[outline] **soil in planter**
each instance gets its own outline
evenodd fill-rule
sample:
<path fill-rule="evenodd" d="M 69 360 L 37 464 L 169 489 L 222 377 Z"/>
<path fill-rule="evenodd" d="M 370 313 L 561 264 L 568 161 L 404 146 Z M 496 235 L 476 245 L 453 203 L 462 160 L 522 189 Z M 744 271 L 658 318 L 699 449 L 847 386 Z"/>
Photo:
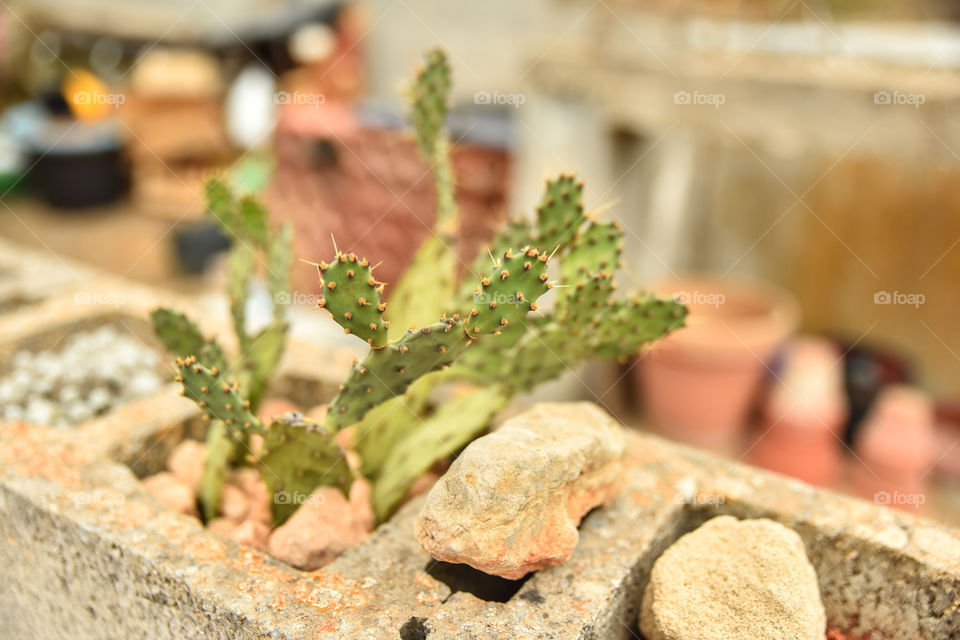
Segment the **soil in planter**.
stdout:
<path fill-rule="evenodd" d="M 153 394 L 163 385 L 159 372 L 159 359 L 155 351 L 111 324 L 94 329 L 70 335 L 61 350 L 40 352 L 20 351 L 13 355 L 10 371 L 0 381 L 0 414 L 5 419 L 69 428 L 106 412 L 126 402 Z"/>

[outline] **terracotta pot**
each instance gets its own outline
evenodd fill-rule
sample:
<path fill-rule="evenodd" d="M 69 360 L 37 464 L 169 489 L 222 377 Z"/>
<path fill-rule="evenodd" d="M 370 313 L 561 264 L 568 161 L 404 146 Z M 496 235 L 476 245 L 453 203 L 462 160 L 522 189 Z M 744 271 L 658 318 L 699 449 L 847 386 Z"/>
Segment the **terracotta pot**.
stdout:
<path fill-rule="evenodd" d="M 922 390 L 896 384 L 884 390 L 876 400 L 855 443 L 856 460 L 851 469 L 851 479 L 854 490 L 862 496 L 876 503 L 914 512 L 925 503 L 930 478 L 938 456 L 938 443 L 934 425 L 933 408 L 930 398 Z"/>
<path fill-rule="evenodd" d="M 832 486 L 839 478 L 843 460 L 842 432 L 848 410 L 843 377 L 842 355 L 834 344 L 826 340 L 808 337 L 792 342 L 783 359 L 783 367 L 764 403 L 761 422 L 754 441 L 746 456 L 751 464 L 794 477 L 818 486 Z"/>
<path fill-rule="evenodd" d="M 766 364 L 798 324 L 798 306 L 789 294 L 769 286 L 707 279 L 689 278 L 665 282 L 654 290 L 672 294 L 690 307 L 687 326 L 657 343 L 642 359 L 640 367 L 640 387 L 651 427 L 662 434 L 697 446 L 732 453 L 741 438 L 752 399 L 766 371 Z"/>

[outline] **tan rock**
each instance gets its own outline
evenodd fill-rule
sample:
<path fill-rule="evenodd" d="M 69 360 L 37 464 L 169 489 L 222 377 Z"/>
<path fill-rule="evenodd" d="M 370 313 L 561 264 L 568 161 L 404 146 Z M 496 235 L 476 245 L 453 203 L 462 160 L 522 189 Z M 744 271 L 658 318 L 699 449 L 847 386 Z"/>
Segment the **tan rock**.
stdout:
<path fill-rule="evenodd" d="M 208 530 L 221 535 L 228 536 L 240 525 L 236 522 L 225 517 L 220 517 L 209 521 L 206 526 Z"/>
<path fill-rule="evenodd" d="M 251 468 L 245 468 L 233 471 L 228 479 L 228 484 L 238 488 L 242 491 L 246 498 L 248 509 L 245 516 L 245 520 L 253 520 L 264 523 L 268 526 L 272 526 L 271 501 L 269 491 L 258 470 Z"/>
<path fill-rule="evenodd" d="M 375 527 L 376 521 L 374 512 L 372 506 L 372 489 L 368 481 L 363 478 L 357 478 L 353 483 L 350 490 L 349 502 L 354 522 L 361 529 L 367 532 L 372 531 Z"/>
<path fill-rule="evenodd" d="M 261 522 L 253 520 L 246 520 L 232 529 L 226 535 L 237 542 L 254 548 L 258 550 L 266 552 L 268 548 L 268 542 L 271 531 L 269 526 Z"/>
<path fill-rule="evenodd" d="M 225 517 L 236 522 L 241 522 L 246 519 L 250 508 L 249 500 L 243 490 L 238 487 L 228 483 L 223 486 L 221 493 L 219 508 L 219 513 Z"/>
<path fill-rule="evenodd" d="M 625 432 L 609 415 L 592 403 L 543 404 L 506 422 L 500 429 L 471 443 L 430 491 L 415 524 L 416 537 L 426 551 L 439 560 L 466 564 L 491 574 L 515 580 L 534 570 L 562 563 L 571 555 L 579 539 L 577 527 L 585 513 L 612 498 L 617 494 L 625 445 Z"/>
<path fill-rule="evenodd" d="M 143 487 L 163 504 L 180 513 L 194 516 L 198 515 L 196 500 L 194 493 L 189 487 L 170 472 L 162 472 L 148 477 L 143 480 Z"/>
<path fill-rule="evenodd" d="M 351 498 L 356 498 L 357 504 L 348 501 L 338 489 L 331 487 L 321 487 L 314 491 L 309 498 L 284 525 L 274 530 L 269 540 L 269 553 L 274 557 L 303 570 L 314 570 L 330 562 L 342 552 L 365 539 L 372 528 L 373 520 L 369 504 L 369 487 L 364 480 L 356 480 L 351 489 Z"/>
<path fill-rule="evenodd" d="M 826 626 L 825 610 L 821 601 L 816 572 L 807 558 L 802 540 L 796 532 L 774 521 L 762 519 L 740 521 L 730 516 L 719 516 L 680 538 L 656 560 L 642 602 L 640 629 L 648 640 L 742 640 L 746 638 L 762 638 L 766 640 L 823 640 Z"/>
<path fill-rule="evenodd" d="M 187 439 L 176 446 L 168 458 L 167 465 L 170 472 L 197 494 L 202 479 L 207 453 L 206 445 L 195 440 Z"/>

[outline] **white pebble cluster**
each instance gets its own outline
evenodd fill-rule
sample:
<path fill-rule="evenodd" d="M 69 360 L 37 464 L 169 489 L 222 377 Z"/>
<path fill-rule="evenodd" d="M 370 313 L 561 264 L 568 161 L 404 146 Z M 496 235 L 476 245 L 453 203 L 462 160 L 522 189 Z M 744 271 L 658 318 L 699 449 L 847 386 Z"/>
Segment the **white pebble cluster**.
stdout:
<path fill-rule="evenodd" d="M 56 426 L 73 426 L 133 399 L 151 395 L 163 385 L 158 370 L 159 360 L 155 352 L 134 337 L 108 324 L 92 331 L 74 334 L 67 339 L 64 348 L 56 352 L 32 353 L 20 350 L 12 359 L 12 371 L 0 381 L 0 414 L 4 419 Z"/>

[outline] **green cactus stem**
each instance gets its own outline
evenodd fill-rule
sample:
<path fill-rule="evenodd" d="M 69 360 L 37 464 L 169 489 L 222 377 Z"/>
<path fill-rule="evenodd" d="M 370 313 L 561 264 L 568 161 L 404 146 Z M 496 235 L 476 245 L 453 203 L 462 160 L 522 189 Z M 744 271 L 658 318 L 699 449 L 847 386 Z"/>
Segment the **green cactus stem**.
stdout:
<path fill-rule="evenodd" d="M 516 253 L 508 249 L 493 268 L 477 285 L 472 308 L 463 319 L 456 315 L 418 329 L 411 329 L 401 336 L 370 352 L 363 362 L 356 362 L 330 407 L 324 424 L 336 431 L 361 421 L 370 410 L 393 397 L 403 393 L 412 382 L 429 373 L 442 369 L 451 364 L 475 341 L 489 334 L 498 335 L 510 325 L 522 322 L 528 311 L 536 309 L 536 300 L 552 286 L 547 277 L 547 257 L 535 249 L 526 247 Z M 339 299 L 330 314 L 344 327 L 346 313 L 355 292 L 351 291 L 349 296 Z M 342 265 L 359 264 L 363 261 L 341 261 L 342 254 L 338 253 L 334 263 Z M 325 279 L 324 291 L 326 296 L 332 282 Z M 322 273 L 329 278 L 330 265 Z M 329 311 L 333 303 L 328 301 L 325 306 Z"/>
<path fill-rule="evenodd" d="M 226 382 L 217 368 L 207 368 L 198 362 L 196 356 L 177 360 L 179 374 L 175 379 L 183 384 L 183 394 L 197 403 L 211 419 L 222 421 L 231 433 L 238 434 L 264 433 L 263 425 L 250 409 L 250 403 L 239 394 L 239 384 Z"/>
<path fill-rule="evenodd" d="M 223 488 L 232 463 L 238 458 L 238 442 L 230 433 L 222 422 L 218 420 L 212 420 L 209 425 L 207 432 L 206 443 L 207 456 L 205 461 L 199 489 L 199 498 L 204 518 L 208 522 L 217 517 Z"/>
<path fill-rule="evenodd" d="M 271 508 L 275 526 L 282 525 L 319 486 L 333 486 L 348 494 L 353 477 L 344 453 L 331 432 L 321 425 L 303 418 L 299 413 L 289 413 L 277 419 L 265 432 L 262 454 L 257 462 L 272 499 Z"/>
<path fill-rule="evenodd" d="M 408 326 L 432 321 L 442 313 L 456 311 L 447 307 L 455 295 L 458 267 L 456 252 L 459 217 L 455 195 L 456 183 L 450 156 L 450 141 L 444 125 L 447 112 L 451 82 L 449 65 L 445 53 L 438 49 L 428 53 L 424 64 L 410 90 L 411 107 L 409 117 L 420 153 L 432 171 L 436 194 L 436 217 L 431 234 L 423 242 L 391 294 L 394 329 L 390 332 L 391 337 L 397 337 Z"/>
<path fill-rule="evenodd" d="M 150 316 L 154 333 L 164 346 L 166 350 L 174 354 L 197 354 L 198 359 L 207 366 L 224 369 L 227 365 L 227 361 L 224 351 L 216 340 L 204 337 L 195 323 L 182 313 L 166 308 L 158 308 L 151 312 Z"/>
<path fill-rule="evenodd" d="M 557 179 L 547 181 L 545 191 L 537 210 L 536 236 L 533 243 L 550 254 L 563 248 L 574 239 L 576 233 L 580 226 L 586 219 L 582 202 L 583 184 L 572 174 L 562 174 Z"/>
<path fill-rule="evenodd" d="M 320 306 L 326 309 L 346 333 L 355 335 L 366 342 L 374 349 L 380 349 L 386 344 L 388 324 L 384 321 L 383 315 L 387 305 L 380 300 L 384 284 L 375 280 L 372 269 L 365 258 L 359 259 L 354 253 L 346 254 L 338 252 L 331 263 L 322 262 L 316 266 L 321 278 L 323 294 Z"/>

